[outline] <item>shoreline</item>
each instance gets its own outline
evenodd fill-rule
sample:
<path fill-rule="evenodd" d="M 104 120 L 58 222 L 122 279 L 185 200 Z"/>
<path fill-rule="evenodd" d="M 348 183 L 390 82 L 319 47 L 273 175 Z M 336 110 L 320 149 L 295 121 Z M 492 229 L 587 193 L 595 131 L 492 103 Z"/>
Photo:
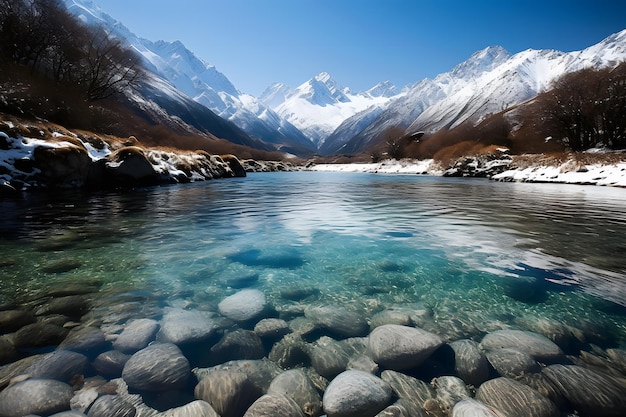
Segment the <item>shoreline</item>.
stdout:
<path fill-rule="evenodd" d="M 311 171 L 328 172 L 374 173 L 385 174 L 408 174 L 455 177 L 482 177 L 503 182 L 556 183 L 563 184 L 626 187 L 626 162 L 622 162 L 606 164 L 598 163 L 582 164 L 571 158 L 557 165 L 541 164 L 531 164 L 527 166 L 517 166 L 515 157 L 508 159 L 498 159 L 486 162 L 474 157 L 466 157 L 465 167 L 455 167 L 446 169 L 432 159 L 424 160 L 387 160 L 376 163 L 326 164 L 312 165 L 306 168 Z M 534 156 L 527 154 L 526 158 Z M 537 160 L 541 159 L 538 155 Z"/>

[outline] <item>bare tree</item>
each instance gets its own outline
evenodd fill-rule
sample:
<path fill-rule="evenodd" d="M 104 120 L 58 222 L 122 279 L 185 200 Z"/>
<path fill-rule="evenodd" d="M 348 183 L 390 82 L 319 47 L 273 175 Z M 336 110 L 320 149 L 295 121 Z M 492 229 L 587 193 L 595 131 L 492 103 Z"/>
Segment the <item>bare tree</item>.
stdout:
<path fill-rule="evenodd" d="M 102 29 L 92 29 L 82 62 L 82 81 L 86 86 L 87 99 L 91 101 L 107 98 L 122 92 L 127 89 L 136 87 L 144 74 L 140 59 L 136 54 L 122 46 L 121 41 L 110 38 Z"/>
<path fill-rule="evenodd" d="M 556 81 L 553 89 L 548 95 L 545 110 L 545 114 L 550 117 L 558 130 L 563 144 L 576 151 L 584 150 L 596 146 L 605 146 L 613 148 L 626 146 L 626 62 L 614 68 L 598 70 L 591 68 L 567 74 Z"/>

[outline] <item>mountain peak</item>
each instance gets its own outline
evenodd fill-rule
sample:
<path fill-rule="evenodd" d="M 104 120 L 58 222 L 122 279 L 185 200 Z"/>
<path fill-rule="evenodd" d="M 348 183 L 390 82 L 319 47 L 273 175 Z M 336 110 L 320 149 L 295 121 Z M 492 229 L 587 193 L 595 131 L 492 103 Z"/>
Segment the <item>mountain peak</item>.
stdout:
<path fill-rule="evenodd" d="M 450 74 L 456 78 L 472 78 L 492 69 L 506 61 L 512 55 L 501 46 L 489 46 L 472 54 L 470 58 L 454 67 Z"/>
<path fill-rule="evenodd" d="M 332 78 L 329 73 L 326 72 L 322 72 L 320 73 L 314 77 L 315 80 L 323 83 L 334 82 L 334 80 L 332 80 Z"/>
<path fill-rule="evenodd" d="M 366 95 L 367 94 L 372 97 L 390 97 L 394 96 L 398 94 L 398 90 L 394 84 L 387 80 L 377 84 L 373 87 L 366 91 Z"/>
<path fill-rule="evenodd" d="M 299 97 L 313 104 L 322 106 L 342 102 L 349 102 L 350 100 L 346 95 L 343 88 L 326 72 L 322 72 L 300 86 L 294 91 L 293 97 Z"/>

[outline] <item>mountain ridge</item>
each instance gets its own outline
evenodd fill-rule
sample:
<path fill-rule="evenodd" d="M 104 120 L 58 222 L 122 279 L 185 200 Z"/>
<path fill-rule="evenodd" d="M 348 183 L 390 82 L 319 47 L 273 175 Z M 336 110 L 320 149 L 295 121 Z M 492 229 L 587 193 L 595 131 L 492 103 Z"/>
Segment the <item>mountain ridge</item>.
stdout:
<path fill-rule="evenodd" d="M 453 128 L 465 122 L 478 123 L 490 115 L 534 97 L 549 86 L 559 75 L 591 66 L 602 67 L 626 59 L 626 30 L 610 35 L 603 40 L 580 51 L 564 52 L 553 50 L 527 50 L 512 54 L 500 46 L 489 46 L 473 53 L 468 59 L 431 79 L 426 78 L 398 89 L 388 81 L 384 81 L 366 91 L 354 93 L 334 80 L 330 74 L 323 71 L 293 89 L 282 83 L 272 84 L 258 97 L 242 93 L 217 69 L 196 56 L 179 41 L 148 41 L 135 37 L 120 23 L 107 15 L 103 19 L 119 36 L 134 40 L 130 44 L 152 64 L 156 72 L 194 100 L 210 109 L 219 116 L 234 123 L 250 135 L 287 152 L 306 154 L 316 152 L 324 154 L 362 152 L 388 128 L 393 127 L 409 131 L 422 130 L 429 132 Z M 86 10 L 96 5 L 90 0 L 66 0 L 67 5 L 76 5 Z"/>

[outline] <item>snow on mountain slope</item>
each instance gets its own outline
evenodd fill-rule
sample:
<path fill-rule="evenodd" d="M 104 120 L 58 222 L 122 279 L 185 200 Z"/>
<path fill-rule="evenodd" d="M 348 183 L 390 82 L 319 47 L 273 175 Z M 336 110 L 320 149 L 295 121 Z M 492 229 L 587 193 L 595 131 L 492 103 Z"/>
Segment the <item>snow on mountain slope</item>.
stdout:
<path fill-rule="evenodd" d="M 322 145 L 328 136 L 346 119 L 372 106 L 379 106 L 389 101 L 391 96 L 396 92 L 395 87 L 388 82 L 382 83 L 365 92 L 354 94 L 348 89 L 342 87 L 327 73 L 323 72 L 291 91 L 287 90 L 284 85 L 275 85 L 266 91 L 262 96 L 265 103 L 272 106 L 277 113 L 307 135 L 318 147 Z"/>
<path fill-rule="evenodd" d="M 478 76 L 465 79 L 442 100 L 431 106 L 418 116 L 409 127 L 409 130 L 435 131 L 444 128 L 453 128 L 466 121 L 477 124 L 486 117 L 527 100 L 548 89 L 555 80 L 566 73 L 589 67 L 599 68 L 614 65 L 626 59 L 626 30 L 609 37 L 599 43 L 584 50 L 568 53 L 552 50 L 526 50 L 512 56 Z"/>
<path fill-rule="evenodd" d="M 332 133 L 320 148 L 322 154 L 345 153 L 353 153 L 358 152 L 369 145 L 388 128 L 398 128 L 410 130 L 409 126 L 420 114 L 452 92 L 460 89 L 474 78 L 502 63 L 510 56 L 507 51 L 500 47 L 489 47 L 475 53 L 466 61 L 456 66 L 449 72 L 438 75 L 434 80 L 425 79 L 411 86 L 405 87 L 402 92 L 380 107 L 373 107 L 346 120 Z"/>

